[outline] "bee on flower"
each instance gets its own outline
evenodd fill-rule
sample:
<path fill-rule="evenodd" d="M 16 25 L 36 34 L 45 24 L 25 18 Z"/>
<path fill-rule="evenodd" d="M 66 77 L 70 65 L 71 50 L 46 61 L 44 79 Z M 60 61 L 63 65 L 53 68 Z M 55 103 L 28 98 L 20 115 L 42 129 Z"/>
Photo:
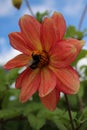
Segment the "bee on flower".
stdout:
<path fill-rule="evenodd" d="M 66 31 L 66 23 L 62 14 L 60 13 L 54 12 L 54 14 L 50 17 L 44 18 L 43 22 L 39 23 L 35 18 L 29 15 L 24 15 L 24 16 L 20 18 L 19 23 L 20 28 L 20 32 L 13 32 L 9 34 L 9 38 L 11 46 L 15 49 L 21 52 L 22 53 L 6 63 L 4 67 L 4 68 L 9 70 L 10 69 L 26 66 L 26 68 L 17 78 L 15 86 L 20 89 L 20 94 L 19 98 L 21 102 L 25 102 L 37 91 L 41 100 L 41 101 L 47 109 L 51 110 L 55 110 L 58 102 L 60 98 L 60 92 L 62 92 L 66 94 L 75 94 L 78 92 L 80 85 L 79 77 L 76 71 L 72 68 L 70 64 L 74 61 L 82 48 L 84 44 L 84 41 L 71 38 L 67 39 L 64 39 L 64 35 Z"/>

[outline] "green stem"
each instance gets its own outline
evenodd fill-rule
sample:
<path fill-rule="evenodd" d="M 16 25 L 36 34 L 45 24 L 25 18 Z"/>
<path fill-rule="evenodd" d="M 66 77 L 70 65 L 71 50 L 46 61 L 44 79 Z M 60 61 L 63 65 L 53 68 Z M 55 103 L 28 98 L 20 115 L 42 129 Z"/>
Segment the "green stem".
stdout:
<path fill-rule="evenodd" d="M 28 1 L 29 0 L 25 0 L 27 6 L 32 16 L 35 17 L 35 16 L 32 10 Z"/>
<path fill-rule="evenodd" d="M 75 129 L 73 122 L 71 111 L 70 106 L 67 95 L 65 93 L 65 98 L 67 106 L 68 111 L 71 124 L 72 130 L 76 130 Z"/>

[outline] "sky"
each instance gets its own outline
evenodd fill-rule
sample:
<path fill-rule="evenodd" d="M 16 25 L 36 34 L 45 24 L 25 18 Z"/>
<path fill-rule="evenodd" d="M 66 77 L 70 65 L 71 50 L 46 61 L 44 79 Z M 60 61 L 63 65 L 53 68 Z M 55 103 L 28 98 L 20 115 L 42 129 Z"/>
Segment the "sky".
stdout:
<path fill-rule="evenodd" d="M 31 14 L 30 13 L 26 5 L 25 0 L 23 0 L 23 3 L 20 9 L 21 10 L 18 10 L 12 6 L 12 4 L 11 0 L 0 0 L 0 65 L 1 65 L 5 64 L 8 60 L 12 58 L 18 54 L 19 54 L 19 52 L 15 50 L 10 46 L 9 42 L 8 35 L 10 32 L 14 32 L 19 31 L 19 29 L 18 22 L 20 17 L 27 13 L 27 14 Z M 87 4 L 87 0 L 29 0 L 30 5 L 34 13 L 34 14 L 39 11 L 40 12 L 44 12 L 46 10 L 50 11 L 52 14 L 55 11 L 61 12 L 63 14 L 66 21 L 67 26 L 72 25 L 76 27 L 78 29 L 79 22 L 84 9 Z M 87 29 L 87 13 L 86 13 L 81 29 L 82 32 L 85 29 Z M 87 48 L 87 37 L 85 37 L 84 40 L 86 40 L 86 43 L 84 48 Z"/>

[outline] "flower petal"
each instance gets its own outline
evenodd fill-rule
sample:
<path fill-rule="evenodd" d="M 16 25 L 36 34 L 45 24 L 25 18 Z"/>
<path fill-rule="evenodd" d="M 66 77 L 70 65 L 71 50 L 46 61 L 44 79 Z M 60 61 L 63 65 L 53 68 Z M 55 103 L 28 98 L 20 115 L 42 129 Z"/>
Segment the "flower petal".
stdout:
<path fill-rule="evenodd" d="M 42 68 L 41 71 L 41 81 L 39 89 L 39 96 L 42 97 L 43 97 L 47 95 L 55 88 L 56 84 L 56 77 L 52 71 L 50 69 L 46 68 Z"/>
<path fill-rule="evenodd" d="M 63 40 L 57 43 L 55 47 L 52 49 L 50 59 L 50 63 L 52 66 L 60 68 L 61 67 L 65 67 L 70 65 L 76 58 L 82 48 L 82 47 L 84 43 L 84 41 L 80 41 L 75 39 L 66 39 L 68 40 Z"/>
<path fill-rule="evenodd" d="M 53 20 L 50 18 L 45 18 L 42 24 L 41 29 L 41 38 L 43 49 L 44 50 L 48 52 L 51 48 L 52 46 L 53 48 L 54 43 L 55 45 L 56 37 L 57 37 L 55 31 L 53 23 Z"/>
<path fill-rule="evenodd" d="M 30 45 L 28 46 L 31 46 L 34 50 L 37 49 L 41 50 L 42 49 L 40 39 L 40 23 L 33 17 L 29 15 L 25 15 L 22 17 L 21 18 L 19 21 L 19 23 L 21 30 L 21 31 L 28 43 L 26 43 Z"/>
<path fill-rule="evenodd" d="M 64 93 L 70 94 L 74 94 L 78 92 L 80 85 L 79 77 L 77 73 L 73 68 L 69 66 L 70 67 L 67 67 L 63 69 L 59 69 L 51 68 L 57 77 L 57 84 L 58 90 L 59 90 Z"/>
<path fill-rule="evenodd" d="M 61 92 L 57 91 L 57 89 L 54 89 L 52 92 L 47 95 L 48 96 L 42 97 L 40 98 L 43 104 L 47 109 L 52 111 L 56 109 L 57 102 L 59 101 L 60 97 L 60 93 Z"/>
<path fill-rule="evenodd" d="M 25 54 L 21 54 L 17 56 L 11 60 L 7 62 L 4 66 L 4 68 L 9 70 L 10 69 L 22 67 L 29 64 L 29 62 L 30 56 L 24 55 Z"/>
<path fill-rule="evenodd" d="M 63 37 L 65 33 L 66 29 L 66 23 L 64 18 L 62 14 L 57 12 L 54 12 L 53 17 L 52 15 L 52 19 L 53 19 L 56 32 L 56 34 L 57 34 L 59 39 L 57 40 L 61 40 Z"/>
<path fill-rule="evenodd" d="M 29 69 L 28 67 L 27 69 L 26 69 L 20 74 L 19 75 L 17 79 L 16 80 L 15 87 L 17 88 L 21 88 L 23 79 L 24 79 L 26 75 L 28 75 L 30 70 Z"/>
<path fill-rule="evenodd" d="M 37 90 L 40 84 L 40 76 L 39 69 L 35 69 L 34 71 L 30 69 L 27 73 L 23 79 L 21 84 L 21 88 L 20 97 L 19 98 L 21 102 L 26 102 Z"/>
<path fill-rule="evenodd" d="M 12 46 L 14 48 L 19 51 L 23 52 L 24 54 L 28 54 L 29 55 L 30 54 L 32 49 L 31 48 L 27 46 L 27 42 L 23 37 L 22 33 L 16 32 L 12 32 L 14 33 L 10 33 L 9 36 L 10 43 Z"/>

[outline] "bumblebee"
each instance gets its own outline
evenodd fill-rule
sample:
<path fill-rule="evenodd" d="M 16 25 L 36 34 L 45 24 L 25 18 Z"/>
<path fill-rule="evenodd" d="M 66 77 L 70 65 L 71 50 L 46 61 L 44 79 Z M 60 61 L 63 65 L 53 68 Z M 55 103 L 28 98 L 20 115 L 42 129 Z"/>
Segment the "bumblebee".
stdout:
<path fill-rule="evenodd" d="M 30 60 L 29 67 L 32 69 L 41 68 L 48 64 L 48 60 L 49 61 L 47 53 L 45 51 L 39 52 L 36 51 L 32 53 L 32 59 Z"/>

